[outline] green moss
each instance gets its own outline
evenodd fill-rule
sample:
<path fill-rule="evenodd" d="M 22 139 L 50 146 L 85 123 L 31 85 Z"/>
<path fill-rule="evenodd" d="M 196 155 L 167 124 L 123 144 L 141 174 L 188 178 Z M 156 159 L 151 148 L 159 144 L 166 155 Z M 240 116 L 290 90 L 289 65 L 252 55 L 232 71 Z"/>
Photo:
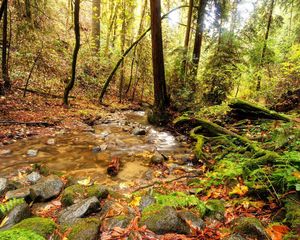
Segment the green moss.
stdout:
<path fill-rule="evenodd" d="M 63 190 L 61 201 L 64 206 L 69 206 L 73 204 L 74 204 L 74 199 L 75 201 L 76 197 L 82 199 L 84 198 L 84 195 L 85 191 L 84 186 L 78 184 L 67 187 L 64 191 Z"/>
<path fill-rule="evenodd" d="M 87 191 L 87 195 L 88 197 L 92 197 L 94 196 L 98 198 L 99 199 L 103 199 L 107 198 L 107 197 L 109 193 L 107 189 L 107 188 L 104 187 L 100 185 L 96 184 L 93 185 L 88 187 L 86 193 Z"/>
<path fill-rule="evenodd" d="M 25 229 L 19 229 L 15 228 L 13 229 L 12 229 L 0 232 L 0 239 L 3 240 L 45 240 L 45 238 L 39 235 L 32 231 Z"/>
<path fill-rule="evenodd" d="M 13 229 L 24 229 L 32 231 L 46 238 L 53 233 L 56 228 L 56 226 L 55 222 L 51 219 L 38 217 L 33 217 L 35 218 L 29 218 L 22 221 L 14 226 Z"/>
<path fill-rule="evenodd" d="M 196 133 L 199 129 L 203 129 L 202 128 L 200 125 L 199 127 L 197 127 L 191 130 L 190 135 L 191 137 L 197 141 L 195 147 L 194 146 L 194 151 L 196 155 L 197 159 L 199 159 L 203 156 L 203 152 L 202 149 L 205 141 L 204 140 L 204 136 L 201 135 Z"/>
<path fill-rule="evenodd" d="M 290 224 L 292 228 L 296 230 L 296 229 L 300 228 L 300 204 L 295 201 L 289 200 L 291 201 L 287 201 L 285 205 L 286 212 L 287 212 L 285 221 L 289 223 Z"/>

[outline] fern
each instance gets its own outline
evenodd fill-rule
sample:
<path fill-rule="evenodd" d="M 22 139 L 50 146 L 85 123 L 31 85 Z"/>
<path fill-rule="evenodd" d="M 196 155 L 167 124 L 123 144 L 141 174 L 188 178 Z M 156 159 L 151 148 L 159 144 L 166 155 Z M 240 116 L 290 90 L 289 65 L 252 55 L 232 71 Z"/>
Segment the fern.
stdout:
<path fill-rule="evenodd" d="M 19 199 L 12 199 L 5 203 L 1 204 L 0 205 L 0 217 L 6 216 L 8 212 L 9 212 L 15 207 L 19 205 L 20 205 L 26 201 L 22 198 Z"/>

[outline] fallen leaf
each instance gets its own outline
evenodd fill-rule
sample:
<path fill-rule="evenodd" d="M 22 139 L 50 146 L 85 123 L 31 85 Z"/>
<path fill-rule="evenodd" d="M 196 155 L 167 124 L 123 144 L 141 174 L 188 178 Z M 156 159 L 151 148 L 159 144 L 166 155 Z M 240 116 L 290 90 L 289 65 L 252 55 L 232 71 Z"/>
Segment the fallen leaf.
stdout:
<path fill-rule="evenodd" d="M 247 194 L 248 190 L 248 187 L 244 185 L 238 184 L 232 189 L 232 191 L 228 194 L 232 195 L 236 195 L 234 194 L 241 196 L 245 196 L 243 195 Z"/>
<path fill-rule="evenodd" d="M 272 240 L 282 240 L 284 235 L 288 233 L 289 232 L 289 228 L 287 226 L 283 225 L 275 225 L 268 227 L 266 230 L 267 234 L 268 233 Z"/>

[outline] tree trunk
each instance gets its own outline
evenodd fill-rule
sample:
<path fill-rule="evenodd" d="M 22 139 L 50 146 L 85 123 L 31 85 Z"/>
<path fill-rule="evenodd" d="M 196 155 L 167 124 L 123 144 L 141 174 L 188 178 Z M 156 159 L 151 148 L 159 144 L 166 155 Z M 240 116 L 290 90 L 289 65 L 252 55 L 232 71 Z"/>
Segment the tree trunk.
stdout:
<path fill-rule="evenodd" d="M 1 5 L 0 12 L 0 22 L 2 19 L 2 17 L 4 13 L 5 9 L 7 5 L 8 0 L 3 0 Z"/>
<path fill-rule="evenodd" d="M 260 63 L 260 68 L 261 70 L 264 64 L 265 57 L 267 48 L 267 43 L 269 38 L 269 34 L 271 26 L 273 13 L 275 0 L 271 0 L 270 7 L 270 11 L 269 13 L 267 27 L 264 40 L 264 45 L 262 51 Z M 261 87 L 261 76 L 258 76 L 257 83 L 256 91 L 260 91 Z"/>
<path fill-rule="evenodd" d="M 188 13 L 187 24 L 185 36 L 184 49 L 184 53 L 182 65 L 182 71 L 181 71 L 183 76 L 187 75 L 186 74 L 186 67 L 187 59 L 189 44 L 191 30 L 192 18 L 193 14 L 193 10 L 194 0 L 189 0 L 189 9 Z"/>
<path fill-rule="evenodd" d="M 154 77 L 154 106 L 158 112 L 164 112 L 166 108 L 169 104 L 167 93 L 165 77 L 164 61 L 163 50 L 162 34 L 161 21 L 161 4 L 160 0 L 150 0 L 151 16 L 151 27 L 152 49 L 153 75 Z"/>
<path fill-rule="evenodd" d="M 192 76 L 194 79 L 197 75 L 200 58 L 202 43 L 204 28 L 204 23 L 205 9 L 207 4 L 207 0 L 200 0 L 198 8 L 197 27 L 196 26 L 195 40 L 193 54 L 192 62 L 193 66 L 192 71 Z"/>
<path fill-rule="evenodd" d="M 7 42 L 8 24 L 8 2 L 6 2 L 4 10 L 3 19 L 3 26 L 2 41 L 3 45 L 2 50 L 2 76 L 4 83 L 4 87 L 5 89 L 9 89 L 11 88 L 11 84 L 10 82 L 8 69 L 7 54 L 8 40 Z"/>
<path fill-rule="evenodd" d="M 73 55 L 72 68 L 72 74 L 70 82 L 68 84 L 65 89 L 63 102 L 65 106 L 68 106 L 68 97 L 70 92 L 74 86 L 76 75 L 76 67 L 78 54 L 80 47 L 80 31 L 79 18 L 80 4 L 80 0 L 75 0 L 74 13 L 74 27 L 75 37 L 76 41 Z"/>
<path fill-rule="evenodd" d="M 31 4 L 30 0 L 25 0 L 25 15 L 30 21 L 32 16 L 31 11 Z"/>
<path fill-rule="evenodd" d="M 93 0 L 92 5 L 92 31 L 93 47 L 95 51 L 96 52 L 98 53 L 100 49 L 100 23 L 101 5 L 101 1 L 99 0 Z"/>
<path fill-rule="evenodd" d="M 126 36 L 126 5 L 125 0 L 122 0 L 122 17 L 123 21 L 122 22 L 121 39 L 121 54 L 124 55 L 125 44 Z M 123 94 L 123 90 L 125 78 L 125 74 L 124 59 L 122 61 L 122 67 L 120 79 L 119 92 L 119 102 L 122 102 Z"/>
<path fill-rule="evenodd" d="M 105 56 L 108 56 L 109 50 L 110 38 L 111 34 L 111 30 L 113 27 L 115 20 L 116 22 L 117 11 L 118 5 L 116 5 L 112 4 L 111 9 L 110 17 L 109 20 L 109 24 L 110 22 L 109 28 L 107 32 L 106 39 L 105 49 L 104 53 L 105 51 Z"/>

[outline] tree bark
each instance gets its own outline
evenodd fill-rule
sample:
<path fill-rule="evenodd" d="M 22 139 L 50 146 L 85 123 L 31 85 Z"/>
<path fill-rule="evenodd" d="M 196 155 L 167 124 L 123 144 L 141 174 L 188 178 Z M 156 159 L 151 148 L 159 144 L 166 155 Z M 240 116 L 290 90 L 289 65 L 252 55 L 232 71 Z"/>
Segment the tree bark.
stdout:
<path fill-rule="evenodd" d="M 75 0 L 74 13 L 74 27 L 75 37 L 76 41 L 73 55 L 72 68 L 72 74 L 70 82 L 68 84 L 65 89 L 64 94 L 63 102 L 65 106 L 68 106 L 68 97 L 70 92 L 74 86 L 75 81 L 76 77 L 76 67 L 78 54 L 80 47 L 80 29 L 79 20 L 80 4 L 80 0 Z"/>
<path fill-rule="evenodd" d="M 152 50 L 153 76 L 154 78 L 154 105 L 156 109 L 160 112 L 164 112 L 166 108 L 169 104 L 167 93 L 165 77 L 164 61 L 163 50 L 162 34 L 161 21 L 161 4 L 160 0 L 150 0 L 151 16 L 151 28 Z"/>
<path fill-rule="evenodd" d="M 207 0 L 200 0 L 198 8 L 197 24 L 195 36 L 195 40 L 193 53 L 192 64 L 193 64 L 192 71 L 192 76 L 194 79 L 197 75 L 199 62 L 200 60 L 200 56 L 201 52 L 203 35 L 204 29 L 204 23 L 205 9 L 207 4 Z"/>
<path fill-rule="evenodd" d="M 25 0 L 25 15 L 30 21 L 32 16 L 31 11 L 31 4 L 30 0 Z"/>
<path fill-rule="evenodd" d="M 273 14 L 275 0 L 271 0 L 270 7 L 270 11 L 269 13 L 267 27 L 264 40 L 264 43 L 261 55 L 260 64 L 260 68 L 261 70 L 264 64 L 265 57 L 267 48 L 267 43 L 269 38 L 269 34 L 271 26 Z M 261 76 L 258 76 L 257 83 L 256 91 L 260 91 L 261 87 Z"/>
<path fill-rule="evenodd" d="M 121 39 L 121 54 L 123 55 L 124 53 L 126 37 L 126 4 L 125 0 L 122 0 L 122 17 L 123 21 L 122 22 Z M 122 61 L 122 67 L 120 79 L 119 92 L 119 102 L 122 102 L 123 95 L 123 91 L 125 78 L 125 74 L 124 59 Z"/>
<path fill-rule="evenodd" d="M 2 17 L 4 13 L 4 11 L 7 5 L 8 0 L 3 0 L 1 5 L 0 12 L 0 22 L 2 19 Z"/>
<path fill-rule="evenodd" d="M 100 49 L 100 23 L 101 5 L 101 1 L 99 0 L 93 0 L 92 5 L 92 31 L 93 47 L 96 53 L 98 53 Z"/>
<path fill-rule="evenodd" d="M 11 83 L 9 77 L 8 67 L 7 56 L 7 48 L 8 44 L 7 37 L 8 30 L 7 32 L 8 24 L 8 2 L 6 2 L 3 15 L 3 26 L 2 41 L 3 45 L 2 50 L 2 76 L 4 83 L 4 89 L 10 89 L 11 87 Z"/>

